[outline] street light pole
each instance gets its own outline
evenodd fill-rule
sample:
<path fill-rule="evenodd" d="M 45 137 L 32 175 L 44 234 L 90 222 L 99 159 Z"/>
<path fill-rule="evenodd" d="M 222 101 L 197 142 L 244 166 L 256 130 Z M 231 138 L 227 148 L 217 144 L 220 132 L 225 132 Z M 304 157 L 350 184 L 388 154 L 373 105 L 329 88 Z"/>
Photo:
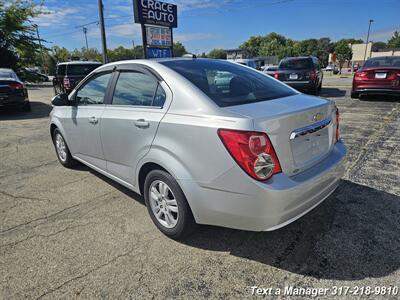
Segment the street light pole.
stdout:
<path fill-rule="evenodd" d="M 103 5 L 102 0 L 98 0 L 99 14 L 100 27 L 101 31 L 102 47 L 102 59 L 104 64 L 106 64 L 108 62 L 107 53 L 106 38 L 105 31 L 104 19 L 103 10 Z"/>
<path fill-rule="evenodd" d="M 37 37 L 39 44 L 40 47 L 41 61 L 42 68 L 44 68 L 44 59 L 42 46 L 40 37 L 39 33 L 38 26 L 37 24 L 33 24 L 33 28 L 34 27 L 36 31 Z"/>
<path fill-rule="evenodd" d="M 369 37 L 370 33 L 371 23 L 375 21 L 371 19 L 370 18 L 369 23 L 368 33 L 367 36 L 366 45 L 364 57 L 364 64 L 366 60 L 367 49 L 368 47 Z"/>
<path fill-rule="evenodd" d="M 86 46 L 86 50 L 88 51 L 89 50 L 88 45 L 87 35 L 88 29 L 85 27 L 83 27 L 83 32 L 85 36 Z"/>

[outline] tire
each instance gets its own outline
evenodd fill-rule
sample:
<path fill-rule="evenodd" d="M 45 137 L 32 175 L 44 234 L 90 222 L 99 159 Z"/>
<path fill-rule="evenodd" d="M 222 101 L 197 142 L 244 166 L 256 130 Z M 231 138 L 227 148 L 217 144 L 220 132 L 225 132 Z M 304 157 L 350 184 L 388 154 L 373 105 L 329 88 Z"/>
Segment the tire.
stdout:
<path fill-rule="evenodd" d="M 360 98 L 359 93 L 355 92 L 351 92 L 351 98 L 356 99 Z"/>
<path fill-rule="evenodd" d="M 310 94 L 314 95 L 318 95 L 319 93 L 319 87 L 320 86 L 316 85 L 310 90 Z"/>
<path fill-rule="evenodd" d="M 196 226 L 192 213 L 185 196 L 175 179 L 167 172 L 160 170 L 153 170 L 146 176 L 144 187 L 144 196 L 147 209 L 153 222 L 158 228 L 163 233 L 169 237 L 177 240 L 185 237 L 192 233 Z M 159 216 L 155 216 L 157 211 L 159 212 Z M 162 189 L 166 186 L 166 189 Z"/>
<path fill-rule="evenodd" d="M 31 105 L 29 101 L 28 101 L 24 103 L 21 108 L 22 110 L 22 111 L 26 112 L 30 112 L 31 110 Z"/>
<path fill-rule="evenodd" d="M 53 133 L 53 142 L 56 152 L 57 157 L 59 161 L 64 167 L 68 168 L 72 168 L 77 165 L 77 161 L 73 158 L 66 143 L 64 138 L 58 128 L 56 128 Z M 62 145 L 58 145 L 58 143 L 63 143 L 63 147 Z M 63 149 L 63 151 L 60 150 Z"/>

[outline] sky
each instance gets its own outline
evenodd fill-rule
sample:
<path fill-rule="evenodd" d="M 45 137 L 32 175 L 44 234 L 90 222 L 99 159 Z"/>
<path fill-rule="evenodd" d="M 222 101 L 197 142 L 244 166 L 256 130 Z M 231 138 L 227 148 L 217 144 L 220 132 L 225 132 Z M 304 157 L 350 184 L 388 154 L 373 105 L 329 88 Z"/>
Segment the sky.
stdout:
<path fill-rule="evenodd" d="M 236 48 L 251 36 L 256 35 L 265 35 L 273 31 L 295 40 L 311 38 L 329 37 L 334 41 L 344 38 L 357 38 L 366 39 L 369 19 L 373 19 L 371 30 L 370 41 L 387 41 L 392 35 L 395 30 L 400 31 L 400 0 L 252 0 L 164 0 L 178 5 L 178 28 L 174 29 L 174 41 L 181 41 L 189 52 L 196 53 L 208 52 L 214 48 L 231 49 Z M 46 46 L 51 47 L 57 45 L 71 50 L 84 47 L 85 42 L 82 25 L 93 22 L 93 24 L 87 25 L 89 47 L 100 48 L 101 43 L 99 27 L 96 23 L 98 19 L 98 11 L 97 0 L 43 0 L 43 10 L 48 13 L 39 16 L 33 21 L 38 24 L 41 37 L 47 41 Z M 119 46 L 130 47 L 142 44 L 140 25 L 133 22 L 133 0 L 103 0 L 107 43 L 108 48 L 115 48 Z"/>

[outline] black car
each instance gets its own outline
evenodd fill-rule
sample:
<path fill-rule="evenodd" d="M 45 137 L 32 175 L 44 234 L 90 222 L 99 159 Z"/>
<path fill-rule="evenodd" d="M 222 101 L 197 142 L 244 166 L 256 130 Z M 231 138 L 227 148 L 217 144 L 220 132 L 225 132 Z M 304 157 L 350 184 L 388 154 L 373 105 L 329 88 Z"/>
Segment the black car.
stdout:
<path fill-rule="evenodd" d="M 13 107 L 20 108 L 25 111 L 30 111 L 31 109 L 27 90 L 23 83 L 12 69 L 0 68 L 0 108 L 7 107 Z"/>
<path fill-rule="evenodd" d="M 310 93 L 316 95 L 320 90 L 322 86 L 323 74 L 319 60 L 316 57 L 310 56 L 308 57 L 291 57 L 283 59 L 280 63 L 277 71 L 275 71 L 274 77 L 298 90 Z"/>
<path fill-rule="evenodd" d="M 69 94 L 81 80 L 85 78 L 88 74 L 103 64 L 92 61 L 72 61 L 70 62 L 65 62 L 57 64 L 56 73 L 53 79 L 53 85 L 55 94 L 65 93 Z"/>

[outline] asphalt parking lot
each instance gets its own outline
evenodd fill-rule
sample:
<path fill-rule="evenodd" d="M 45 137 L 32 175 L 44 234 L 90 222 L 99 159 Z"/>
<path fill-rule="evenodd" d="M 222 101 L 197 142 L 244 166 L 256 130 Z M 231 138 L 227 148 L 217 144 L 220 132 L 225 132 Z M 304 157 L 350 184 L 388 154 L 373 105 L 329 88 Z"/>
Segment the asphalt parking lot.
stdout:
<path fill-rule="evenodd" d="M 51 109 L 50 100 L 53 94 L 52 88 L 31 88 L 29 92 L 33 109 L 31 113 L 0 111 L 0 299 L 28 298 L 43 299 L 65 298 L 138 299 L 202 298 L 219 299 L 236 299 L 251 298 L 251 286 L 270 288 L 289 286 L 301 287 L 366 286 L 396 286 L 400 281 L 400 101 L 378 97 L 361 101 L 350 98 L 350 79 L 337 79 L 327 78 L 321 96 L 335 100 L 341 112 L 341 134 L 348 148 L 347 172 L 336 192 L 321 205 L 295 223 L 274 232 L 256 233 L 206 226 L 201 226 L 193 236 L 183 242 L 173 241 L 162 235 L 152 223 L 141 197 L 91 170 L 82 166 L 75 170 L 64 169 L 58 162 L 49 136 L 48 115 Z M 370 299 L 398 297 L 374 297 Z"/>

